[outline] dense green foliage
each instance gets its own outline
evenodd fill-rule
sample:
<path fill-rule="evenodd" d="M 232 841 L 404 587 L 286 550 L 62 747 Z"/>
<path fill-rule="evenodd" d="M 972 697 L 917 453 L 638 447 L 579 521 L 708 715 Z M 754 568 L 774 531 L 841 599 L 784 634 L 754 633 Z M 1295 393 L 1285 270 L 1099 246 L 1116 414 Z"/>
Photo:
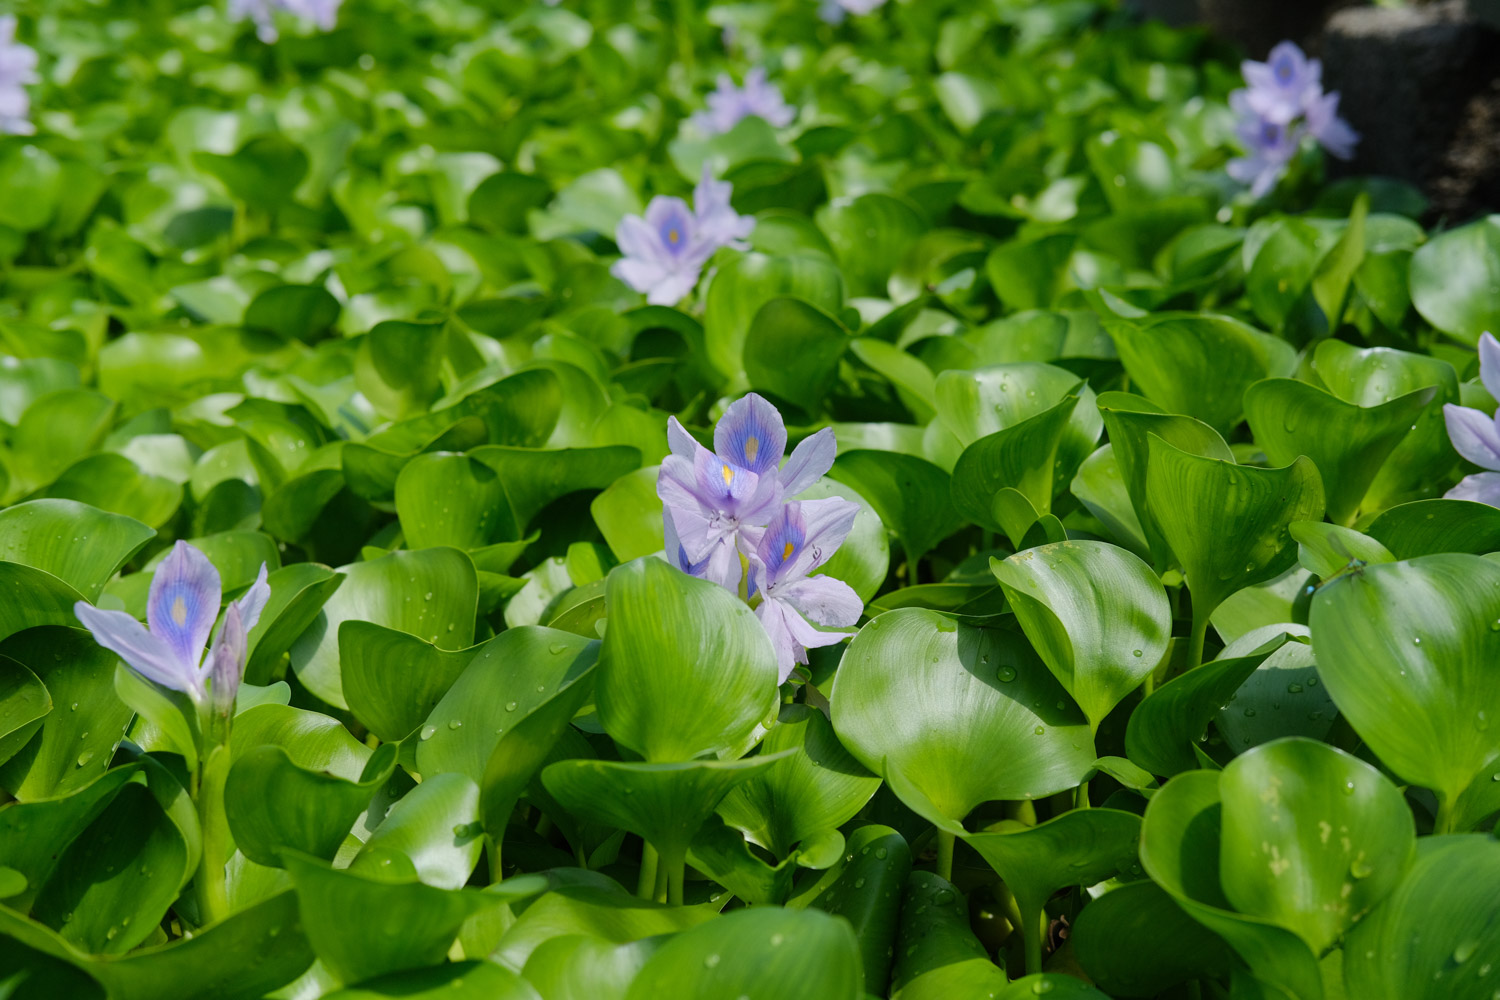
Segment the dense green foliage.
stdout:
<path fill-rule="evenodd" d="M 1500 976 L 1500 509 L 1442 495 L 1472 471 L 1449 444 L 1444 404 L 1493 412 L 1474 347 L 1500 324 L 1500 217 L 1428 233 L 1417 192 L 1386 180 L 1327 182 L 1311 148 L 1266 202 L 1232 182 L 1234 57 L 1201 35 L 1137 23 L 1106 0 L 900 0 L 834 26 L 811 0 L 347 1 L 333 32 L 286 29 L 273 47 L 216 8 L 172 0 L 19 0 L 20 38 L 42 54 L 33 135 L 0 138 L 0 995 L 22 998 L 839 998 L 1095 997 L 1493 1000 Z M 852 639 L 817 649 L 778 691 L 772 645 L 744 602 L 666 561 L 657 477 L 672 414 L 706 443 L 726 405 L 752 389 L 780 407 L 794 442 L 831 425 L 839 452 L 830 474 L 801 496 L 859 502 L 853 533 L 824 568 L 866 604 Z M 145 618 L 153 577 L 179 539 L 208 555 L 227 598 L 244 598 L 265 563 L 271 597 L 253 628 L 232 721 L 130 671 L 79 626 L 77 601 Z M 756 224 L 747 249 L 720 248 L 695 291 L 676 307 L 654 306 L 611 274 L 617 226 L 656 195 L 688 196 L 707 162 Z M 712 139 L 685 125 L 719 74 L 764 66 L 799 117 L 783 129 L 753 118 Z"/>

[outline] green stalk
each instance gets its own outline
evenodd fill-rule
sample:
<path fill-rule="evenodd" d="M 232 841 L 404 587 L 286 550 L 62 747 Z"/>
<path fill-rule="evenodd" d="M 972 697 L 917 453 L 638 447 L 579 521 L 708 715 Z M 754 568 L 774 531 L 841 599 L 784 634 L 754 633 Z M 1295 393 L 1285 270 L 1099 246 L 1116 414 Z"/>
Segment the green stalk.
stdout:
<path fill-rule="evenodd" d="M 667 869 L 668 888 L 667 893 L 667 901 L 671 906 L 684 906 L 685 872 L 685 857 L 677 857 Z"/>
<path fill-rule="evenodd" d="M 224 813 L 224 786 L 229 764 L 228 747 L 218 746 L 208 751 L 200 766 L 195 802 L 202 838 L 202 850 L 193 881 L 200 926 L 212 925 L 230 913 L 224 869 L 231 851 L 232 843 Z"/>
<path fill-rule="evenodd" d="M 1043 964 L 1042 946 L 1046 930 L 1045 909 L 1022 906 L 1021 910 L 1023 938 L 1025 946 L 1025 960 L 1024 973 L 1028 975 L 1041 973 Z"/>
<path fill-rule="evenodd" d="M 656 849 L 648 842 L 643 842 L 640 873 L 638 881 L 637 896 L 643 899 L 654 899 L 656 895 L 657 875 L 658 871 L 659 855 Z"/>
<path fill-rule="evenodd" d="M 952 881 L 953 858 L 955 846 L 955 834 L 939 827 L 936 832 L 938 845 L 937 868 L 937 875 L 950 882 Z"/>
<path fill-rule="evenodd" d="M 1207 613 L 1201 613 L 1195 608 L 1193 620 L 1187 666 L 1187 670 L 1194 670 L 1202 664 L 1206 633 L 1209 623 L 1209 617 Z"/>
<path fill-rule="evenodd" d="M 1074 807 L 1078 809 L 1089 809 L 1091 806 L 1089 795 L 1089 780 L 1087 778 L 1079 784 L 1076 790 Z"/>
<path fill-rule="evenodd" d="M 1446 795 L 1439 795 L 1438 800 L 1438 810 L 1434 822 L 1433 835 L 1439 835 L 1448 834 L 1454 832 L 1455 817 L 1453 807 L 1455 802 Z"/>

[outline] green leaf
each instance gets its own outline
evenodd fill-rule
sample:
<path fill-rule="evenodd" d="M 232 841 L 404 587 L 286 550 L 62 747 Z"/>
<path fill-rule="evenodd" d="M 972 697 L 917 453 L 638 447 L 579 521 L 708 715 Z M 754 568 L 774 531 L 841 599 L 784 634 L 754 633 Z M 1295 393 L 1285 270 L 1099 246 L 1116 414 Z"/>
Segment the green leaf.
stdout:
<path fill-rule="evenodd" d="M 774 754 L 788 749 L 796 752 L 732 790 L 719 808 L 720 816 L 778 859 L 787 858 L 793 846 L 826 830 L 836 829 L 854 817 L 880 786 L 880 779 L 865 769 L 840 743 L 822 712 L 799 705 L 784 706 L 778 720 L 761 744 L 761 754 Z"/>
<path fill-rule="evenodd" d="M 1369 537 L 1381 544 L 1399 560 L 1441 553 L 1464 553 L 1478 555 L 1500 550 L 1500 509 L 1478 502 L 1443 498 L 1417 501 L 1393 507 L 1372 521 L 1364 531 Z"/>
<path fill-rule="evenodd" d="M 655 937 L 616 945 L 581 934 L 562 934 L 543 941 L 528 958 L 523 969 L 523 975 L 548 1000 L 624 1000 L 630 984 L 665 938 Z"/>
<path fill-rule="evenodd" d="M 1220 659 L 1229 660 L 1252 654 L 1259 647 L 1283 634 L 1292 638 L 1270 654 L 1229 699 L 1216 717 L 1216 724 L 1227 745 L 1237 753 L 1281 737 L 1300 736 L 1321 740 L 1327 738 L 1339 713 L 1319 675 L 1306 626 L 1286 623 L 1265 625 L 1235 639 L 1224 650 Z"/>
<path fill-rule="evenodd" d="M 1222 802 L 1221 879 L 1225 896 L 1237 911 L 1264 919 L 1297 933 L 1315 955 L 1322 956 L 1394 889 L 1411 860 L 1415 845 L 1414 821 L 1400 791 L 1373 767 L 1324 743 L 1292 737 L 1259 746 L 1238 757 L 1224 769 L 1219 785 Z"/>
<path fill-rule="evenodd" d="M 1240 589 L 1275 577 L 1295 563 L 1295 550 L 1287 529 L 1293 521 L 1322 519 L 1324 497 L 1316 466 L 1304 457 L 1283 468 L 1268 469 L 1240 466 L 1226 461 L 1189 454 L 1154 436 L 1149 442 L 1147 500 L 1164 539 L 1182 568 L 1192 594 L 1194 619 L 1200 629 L 1223 600 Z"/>
<path fill-rule="evenodd" d="M 1100 395 L 1098 404 L 1125 487 L 1157 568 L 1163 570 L 1171 554 L 1150 504 L 1147 488 L 1150 438 L 1155 436 L 1189 454 L 1233 462 L 1233 453 L 1218 432 L 1208 425 L 1192 417 L 1162 412 L 1149 400 L 1128 393 L 1110 392 Z"/>
<path fill-rule="evenodd" d="M 233 762 L 258 747 L 272 745 L 285 749 L 292 762 L 304 770 L 329 774 L 353 783 L 358 782 L 372 756 L 372 751 L 358 740 L 337 720 L 319 713 L 277 704 L 263 704 L 235 716 L 230 745 Z"/>
<path fill-rule="evenodd" d="M 355 357 L 355 384 L 380 414 L 390 419 L 397 419 L 421 413 L 442 394 L 439 373 L 446 333 L 442 323 L 416 323 L 391 320 L 377 324 L 361 341 Z"/>
<path fill-rule="evenodd" d="M 1257 441 L 1273 464 L 1285 465 L 1304 455 L 1311 459 L 1321 474 L 1329 518 L 1337 524 L 1351 524 L 1383 464 L 1412 429 L 1414 422 L 1436 395 L 1436 387 L 1420 389 L 1377 406 L 1363 407 L 1350 404 L 1323 390 L 1292 379 L 1268 379 L 1251 386 L 1244 394 L 1246 416 Z"/>
<path fill-rule="evenodd" d="M 237 846 L 254 863 L 281 868 L 283 852 L 289 850 L 331 862 L 360 813 L 368 806 L 376 790 L 388 780 L 395 767 L 397 747 L 387 743 L 371 757 L 358 783 L 300 766 L 282 746 L 263 745 L 236 755 L 227 777 L 223 793 L 225 815 Z"/>
<path fill-rule="evenodd" d="M 443 959 L 466 919 L 507 900 L 502 893 L 440 889 L 417 882 L 331 869 L 312 858 L 288 852 L 282 858 L 296 889 L 302 928 L 322 964 L 338 979 L 349 984 L 389 973 L 436 964 Z M 369 914 L 372 919 L 349 919 L 351 914 Z"/>
<path fill-rule="evenodd" d="M 1377 541 L 1355 530 L 1324 522 L 1303 521 L 1291 523 L 1289 533 L 1298 544 L 1298 562 L 1305 569 L 1326 581 L 1348 569 L 1371 563 L 1393 562 L 1396 558 Z"/>
<path fill-rule="evenodd" d="M 662 551 L 664 540 L 661 502 L 656 492 L 659 467 L 654 466 L 630 472 L 618 478 L 593 499 L 590 508 L 594 521 L 616 558 L 625 562 Z"/>
<path fill-rule="evenodd" d="M 1220 884 L 1220 830 L 1221 826 L 1220 771 L 1193 771 L 1177 776 L 1150 799 L 1142 825 L 1141 860 L 1147 872 L 1187 914 L 1224 939 L 1246 963 L 1257 980 L 1283 992 L 1293 1000 L 1323 1000 L 1324 994 L 1316 957 L 1295 933 L 1268 921 L 1233 912 Z M 1259 863 L 1271 878 L 1266 860 Z"/>
<path fill-rule="evenodd" d="M 520 533 L 502 481 L 493 468 L 471 456 L 444 452 L 421 454 L 406 463 L 395 483 L 395 504 L 406 544 L 413 550 L 445 545 L 468 552 L 498 542 L 519 540 Z M 500 566 L 495 570 L 500 573 L 509 566 Z"/>
<path fill-rule="evenodd" d="M 1290 344 L 1227 317 L 1207 315 L 1168 315 L 1145 321 L 1139 325 L 1120 323 L 1110 326 L 1123 364 L 1141 392 L 1168 412 L 1195 417 L 1225 435 L 1238 423 L 1243 415 L 1242 397 L 1250 385 L 1260 380 L 1288 375 L 1295 365 L 1295 352 Z"/>
<path fill-rule="evenodd" d="M 979 803 L 997 799 L 1039 798 L 1076 786 L 1089 771 L 1094 757 L 1086 720 L 1023 638 L 1011 632 L 964 627 L 936 612 L 908 608 L 883 614 L 864 627 L 845 652 L 830 699 L 834 729 L 852 754 L 875 773 L 900 772 L 918 788 L 943 816 L 958 822 Z"/>
<path fill-rule="evenodd" d="M 738 910 L 675 936 L 658 950 L 637 974 L 626 996 L 630 1000 L 650 1000 L 659 996 L 714 997 L 804 995 L 835 1000 L 860 1000 L 864 995 L 860 954 L 854 935 L 847 923 L 812 909 L 800 911 L 758 907 Z"/>
<path fill-rule="evenodd" d="M 1070 481 L 1075 470 L 1059 463 L 1059 454 L 1073 414 L 1080 403 L 1079 396 L 1069 395 L 1051 409 L 978 440 L 965 449 L 954 467 L 950 490 L 954 508 L 971 521 L 989 529 L 1004 531 L 1017 546 L 1039 516 L 1050 512 L 1053 496 Z"/>
<path fill-rule="evenodd" d="M 916 870 L 907 878 L 900 909 L 900 916 L 895 945 L 895 960 L 891 975 L 891 995 L 903 995 L 908 986 L 925 975 L 931 975 L 937 970 L 976 960 L 989 964 L 985 946 L 979 942 L 970 926 L 967 901 L 952 884 L 931 872 Z"/>
<path fill-rule="evenodd" d="M 69 500 L 43 499 L 15 505 L 0 512 L 0 559 L 44 570 L 74 588 L 87 601 L 96 603 L 105 583 L 117 573 L 127 561 L 156 536 L 149 526 L 133 519 Z"/>
<path fill-rule="evenodd" d="M 475 652 L 466 668 L 435 706 L 420 732 L 416 753 L 417 769 L 424 775 L 457 771 L 480 783 L 501 734 L 570 685 L 577 683 L 593 670 L 599 655 L 599 644 L 573 634 L 539 626 L 524 626 L 507 630 Z"/>
<path fill-rule="evenodd" d="M 250 302 L 243 315 L 242 323 L 247 329 L 270 332 L 286 340 L 310 341 L 334 327 L 339 318 L 341 308 L 339 302 L 321 285 L 284 284 L 272 287 L 257 294 Z"/>
<path fill-rule="evenodd" d="M 291 662 L 301 683 L 324 701 L 341 708 L 347 708 L 342 689 L 338 642 L 339 628 L 345 620 L 369 621 L 425 638 L 443 650 L 462 650 L 472 644 L 477 598 L 477 582 L 473 565 L 466 555 L 451 548 L 435 548 L 414 552 L 399 552 L 341 568 L 342 584 L 326 601 L 316 617 L 290 648 Z"/>
<path fill-rule="evenodd" d="M 345 580 L 344 576 L 316 563 L 297 563 L 267 574 L 271 593 L 260 620 L 248 634 L 249 652 L 245 677 L 247 683 L 266 683 L 280 664 L 282 657 L 302 633 L 313 623 L 327 599 Z"/>
<path fill-rule="evenodd" d="M 759 307 L 746 333 L 743 361 L 744 370 L 751 386 L 814 415 L 821 412 L 823 401 L 835 383 L 839 364 L 850 341 L 849 333 L 838 320 L 813 304 L 796 298 L 777 297 Z M 792 355 L 798 359 L 796 365 L 788 365 L 785 360 Z"/>
<path fill-rule="evenodd" d="M 329 1000 L 387 1000 L 394 997 L 403 1000 L 542 1000 L 537 991 L 521 976 L 492 962 L 481 961 L 447 964 L 426 969 L 417 969 L 378 977 L 355 986 L 324 995 Z"/>
<path fill-rule="evenodd" d="M 523 532 L 543 509 L 559 498 L 580 491 L 606 489 L 619 478 L 639 468 L 642 455 L 636 448 L 624 444 L 593 448 L 533 449 L 514 447 L 487 446 L 474 449 L 470 454 L 472 458 L 487 465 L 497 473 L 519 530 Z"/>
<path fill-rule="evenodd" d="M 20 663 L 8 657 L 0 657 L 0 765 L 12 758 L 41 727 L 42 721 L 52 709 L 53 703 L 46 687 L 37 676 Z"/>
<path fill-rule="evenodd" d="M 1149 567 L 1124 549 L 1101 542 L 1070 541 L 1028 549 L 1003 560 L 991 559 L 991 565 L 1023 630 L 1056 678 L 1083 709 L 1094 731 L 1115 706 L 1150 675 L 1165 655 L 1171 635 L 1171 615 L 1164 588 Z"/>
<path fill-rule="evenodd" d="M 1120 465 L 1115 456 L 1114 445 L 1110 443 L 1102 446 L 1083 461 L 1068 490 L 1104 525 L 1113 541 L 1139 555 L 1149 558 L 1150 550 L 1140 518 L 1134 505 Z"/>
<path fill-rule="evenodd" d="M 1494 985 L 1490 978 L 1500 954 L 1500 898 L 1500 844 L 1486 835 L 1425 838 L 1419 842 L 1417 859 L 1387 900 L 1350 932 L 1344 948 L 1343 970 L 1347 996 L 1384 1000 L 1492 1000 Z"/>
<path fill-rule="evenodd" d="M 1228 949 L 1221 938 L 1183 912 L 1168 893 L 1149 880 L 1123 885 L 1094 900 L 1080 912 L 1070 937 L 1080 965 L 1094 983 L 1114 997 L 1152 997 L 1190 979 L 1218 979 L 1227 975 L 1230 961 Z"/>
<path fill-rule="evenodd" d="M 1265 660 L 1281 646 L 1286 639 L 1280 634 L 1248 654 L 1212 661 L 1168 681 L 1140 703 L 1131 714 L 1125 740 L 1127 755 L 1133 762 L 1154 774 L 1168 776 L 1197 768 L 1198 762 L 1192 746 L 1205 736 L 1208 723 Z"/>
<path fill-rule="evenodd" d="M 626 892 L 615 883 L 605 879 L 603 885 L 566 885 L 547 893 L 527 907 L 490 955 L 493 959 L 513 968 L 523 967 L 545 942 L 566 935 L 585 935 L 593 939 L 620 944 L 678 932 L 718 918 L 718 907 L 671 907 L 640 899 Z"/>
<path fill-rule="evenodd" d="M 193 164 L 219 179 L 233 196 L 255 210 L 272 211 L 289 204 L 297 187 L 307 173 L 309 161 L 306 153 L 287 138 L 273 134 L 252 139 L 233 154 L 225 155 L 206 152 L 192 153 Z"/>
<path fill-rule="evenodd" d="M 446 889 L 460 889 L 464 887 L 478 862 L 484 843 L 478 822 L 480 794 L 478 786 L 463 774 L 441 773 L 428 776 L 391 807 L 350 865 L 350 870 L 358 872 L 368 865 L 378 865 L 392 854 L 401 855 L 410 861 L 419 879 L 426 884 Z"/>
<path fill-rule="evenodd" d="M 908 567 L 912 569 L 938 543 L 962 527 L 963 522 L 949 499 L 949 476 L 944 470 L 918 457 L 891 452 L 863 449 L 843 451 L 837 458 L 832 475 L 853 487 L 874 506 L 882 522 L 892 530 L 902 542 Z"/>
<path fill-rule="evenodd" d="M 651 761 L 683 761 L 740 746 L 756 726 L 769 718 L 775 709 L 777 669 L 769 638 L 746 605 L 720 586 L 689 577 L 660 560 L 644 558 L 619 566 L 609 574 L 606 592 L 609 626 L 601 649 L 596 696 L 600 722 L 615 740 Z"/>
<path fill-rule="evenodd" d="M 1383 762 L 1406 780 L 1433 789 L 1444 812 L 1478 776 L 1496 771 L 1500 751 L 1490 727 L 1500 715 L 1500 691 L 1491 668 L 1500 640 L 1500 565 L 1468 554 L 1431 555 L 1407 562 L 1368 566 L 1346 574 L 1319 589 L 1313 599 L 1310 620 L 1320 674 L 1341 713 Z"/>
<path fill-rule="evenodd" d="M 56 869 L 62 853 L 59 848 L 72 842 L 106 809 L 123 786 L 139 773 L 139 768 L 128 765 L 105 772 L 77 790 L 55 798 L 12 803 L 0 810 L 0 845 L 8 867 L 26 879 L 26 890 L 7 898 L 6 905 L 12 909 L 29 911 L 31 902 Z"/>
<path fill-rule="evenodd" d="M 339 625 L 339 660 L 343 667 L 344 693 L 350 709 L 359 720 L 384 741 L 399 742 L 418 728 L 471 662 L 478 648 L 446 650 L 415 636 L 371 622 L 350 619 Z"/>
<path fill-rule="evenodd" d="M 860 945 L 866 990 L 878 994 L 884 992 L 890 973 L 902 895 L 912 870 L 911 848 L 896 830 L 886 826 L 872 824 L 859 827 L 850 835 L 846 847 L 848 862 L 833 883 L 812 902 L 812 906 L 850 921 Z"/>
<path fill-rule="evenodd" d="M 34 401 L 21 417 L 10 440 L 10 448 L 14 458 L 12 469 L 14 475 L 26 489 L 48 485 L 70 465 L 91 452 L 100 444 L 113 422 L 119 406 L 114 401 L 99 393 L 83 389 L 66 389 L 50 393 Z"/>
<path fill-rule="evenodd" d="M 886 193 L 874 192 L 846 201 L 835 200 L 817 213 L 817 224 L 827 236 L 849 285 L 851 296 L 885 296 L 889 277 L 899 267 L 913 242 L 927 230 L 928 224 L 916 207 L 909 202 Z"/>
<path fill-rule="evenodd" d="M 1439 330 L 1470 344 L 1477 344 L 1482 332 L 1500 329 L 1500 307 L 1496 303 L 1494 289 L 1500 282 L 1500 217 L 1491 216 L 1435 236 L 1416 251 L 1411 260 L 1409 276 L 1412 299 L 1419 313 Z"/>
<path fill-rule="evenodd" d="M 818 256 L 773 257 L 749 252 L 724 264 L 714 277 L 705 295 L 704 340 L 707 359 L 723 378 L 734 379 L 742 373 L 748 332 L 761 307 L 775 298 L 793 296 L 834 315 L 842 308 L 844 295 L 842 275 L 829 259 Z"/>
<path fill-rule="evenodd" d="M 69 962 L 98 980 L 115 1000 L 195 1000 L 208 994 L 220 1000 L 254 1000 L 294 979 L 312 963 L 314 956 L 298 926 L 297 896 L 287 891 L 230 915 L 224 920 L 194 934 L 157 947 L 148 947 L 124 956 L 95 959 L 41 926 L 0 907 L 0 930 L 38 950 Z"/>

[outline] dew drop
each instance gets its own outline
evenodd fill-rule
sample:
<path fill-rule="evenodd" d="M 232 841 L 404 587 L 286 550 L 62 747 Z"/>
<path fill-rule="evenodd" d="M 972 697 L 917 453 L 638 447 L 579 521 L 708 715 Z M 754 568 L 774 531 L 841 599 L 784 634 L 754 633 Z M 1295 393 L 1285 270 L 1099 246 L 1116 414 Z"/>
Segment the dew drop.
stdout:
<path fill-rule="evenodd" d="M 1052 981 L 1045 980 L 1040 980 L 1033 984 L 1032 989 L 1033 994 L 1042 995 L 1051 992 L 1054 988 Z"/>
<path fill-rule="evenodd" d="M 1302 685 L 1294 682 L 1287 685 L 1287 692 L 1290 694 L 1297 694 L 1302 693 L 1304 689 Z"/>
<path fill-rule="evenodd" d="M 857 878 L 854 883 L 854 888 L 858 889 L 863 888 L 866 880 L 863 878 Z"/>
<path fill-rule="evenodd" d="M 1045 731 L 1045 726 L 1038 725 L 1033 730 L 1034 734 L 1039 736 L 1044 735 Z"/>
<path fill-rule="evenodd" d="M 436 727 L 431 725 L 425 725 L 420 732 L 420 739 L 423 741 L 429 740 L 436 732 Z"/>
<path fill-rule="evenodd" d="M 1246 718 L 1251 718 L 1255 717 L 1257 713 L 1256 709 L 1252 708 L 1247 708 L 1242 712 Z"/>
<path fill-rule="evenodd" d="M 876 848 L 875 856 L 879 859 L 885 859 L 888 853 L 887 849 L 884 847 Z M 1497 779 L 1500 779 L 1500 775 L 1497 775 Z"/>
<path fill-rule="evenodd" d="M 449 720 L 448 727 L 451 730 L 456 730 L 462 727 L 463 724 L 461 720 L 457 719 Z"/>
<path fill-rule="evenodd" d="M 427 592 L 424 596 L 424 601 L 431 601 L 434 596 L 432 592 Z"/>
<path fill-rule="evenodd" d="M 85 766 L 93 759 L 94 755 L 93 751 L 85 751 L 84 753 L 80 754 L 76 761 L 77 766 L 81 768 Z"/>
<path fill-rule="evenodd" d="M 710 954 L 704 957 L 704 966 L 711 969 L 717 966 L 722 958 L 717 954 Z"/>
<path fill-rule="evenodd" d="M 1005 684 L 1015 680 L 1017 673 L 1013 667 L 1007 666 L 1002 666 L 998 672 L 998 679 Z"/>
<path fill-rule="evenodd" d="M 569 648 L 567 644 L 560 642 L 555 642 L 549 645 L 549 652 L 554 655 L 560 655 L 566 652 Z"/>
<path fill-rule="evenodd" d="M 1413 637 L 1413 645 L 1421 645 L 1421 641 L 1422 641 L 1420 637 Z"/>
<path fill-rule="evenodd" d="M 505 706 L 505 710 L 508 712 L 513 712 L 518 708 L 518 703 L 514 701 L 510 701 Z"/>
<path fill-rule="evenodd" d="M 1355 860 L 1350 867 L 1350 875 L 1357 880 L 1367 878 L 1373 874 L 1374 868 L 1368 863 L 1361 858 Z"/>
<path fill-rule="evenodd" d="M 1469 939 L 1459 944 L 1455 949 L 1453 956 L 1453 961 L 1457 964 L 1463 964 L 1473 957 L 1479 946 L 1479 942 L 1474 939 Z"/>
<path fill-rule="evenodd" d="M 1131 652 L 1133 656 L 1138 658 L 1143 656 L 1143 650 L 1139 649 L 1135 649 Z"/>

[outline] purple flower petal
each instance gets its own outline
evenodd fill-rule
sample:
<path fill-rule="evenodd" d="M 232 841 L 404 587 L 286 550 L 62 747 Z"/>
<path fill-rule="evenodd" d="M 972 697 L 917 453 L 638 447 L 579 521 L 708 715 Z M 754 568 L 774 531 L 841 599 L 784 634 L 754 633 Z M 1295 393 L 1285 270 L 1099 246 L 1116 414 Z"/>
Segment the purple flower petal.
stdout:
<path fill-rule="evenodd" d="M 147 605 L 147 616 L 152 635 L 162 640 L 174 651 L 181 663 L 195 669 L 202 657 L 215 620 L 218 616 L 222 591 L 219 572 L 203 553 L 180 539 L 157 569 L 151 584 Z"/>
<path fill-rule="evenodd" d="M 1476 409 L 1447 404 L 1444 407 L 1444 416 L 1451 442 L 1460 455 L 1482 468 L 1500 472 L 1500 429 L 1493 418 Z"/>
<path fill-rule="evenodd" d="M 855 591 L 843 581 L 826 575 L 817 575 L 788 584 L 780 590 L 780 597 L 791 604 L 803 615 L 817 624 L 830 627 L 849 627 L 856 624 L 863 610 L 863 603 Z"/>
<path fill-rule="evenodd" d="M 245 632 L 252 630 L 258 622 L 269 599 L 271 591 L 267 580 L 268 574 L 267 565 L 263 563 L 253 584 L 237 601 L 231 603 L 231 607 L 237 607 Z"/>
<path fill-rule="evenodd" d="M 247 652 L 247 630 L 241 618 L 239 607 L 232 603 L 226 611 L 224 623 L 201 673 L 210 683 L 210 695 L 216 709 L 222 714 L 230 715 L 242 679 Z"/>
<path fill-rule="evenodd" d="M 1316 95 L 1307 101 L 1306 116 L 1307 129 L 1326 151 L 1337 158 L 1345 160 L 1351 159 L 1361 136 L 1337 113 L 1341 94 L 1335 92 L 1324 95 Z"/>
<path fill-rule="evenodd" d="M 778 600 L 766 599 L 757 608 L 755 612 L 770 639 L 778 664 L 778 683 L 782 683 L 790 676 L 798 662 L 806 662 L 805 648 L 794 637 L 794 622 L 806 627 L 792 608 Z"/>
<path fill-rule="evenodd" d="M 1481 381 L 1493 399 L 1500 401 L 1500 343 L 1489 331 L 1481 334 L 1478 349 Z"/>
<path fill-rule="evenodd" d="M 832 428 L 824 428 L 801 442 L 795 449 L 779 475 L 783 498 L 794 497 L 812 486 L 830 470 L 837 453 L 836 435 Z"/>
<path fill-rule="evenodd" d="M 122 611 L 100 609 L 79 600 L 75 605 L 75 614 L 100 646 L 118 655 L 129 667 L 142 676 L 165 687 L 187 693 L 195 697 L 200 693 L 195 665 L 185 664 L 171 647 L 160 638 L 150 633 L 133 617 Z"/>
<path fill-rule="evenodd" d="M 730 406 L 716 426 L 714 440 L 716 453 L 729 462 L 761 476 L 778 469 L 784 453 L 787 435 L 781 415 L 774 406 L 758 394 L 750 393 Z"/>
<path fill-rule="evenodd" d="M 710 247 L 709 253 L 721 246 L 728 246 L 738 249 L 746 249 L 745 241 L 753 232 L 757 221 L 752 217 L 739 215 L 731 206 L 732 187 L 731 183 L 714 180 L 709 163 L 704 163 L 701 179 L 694 192 L 694 202 L 699 239 Z"/>
<path fill-rule="evenodd" d="M 1485 504 L 1500 508 L 1500 473 L 1486 472 L 1468 476 L 1444 495 L 1449 499 L 1466 500 Z"/>

